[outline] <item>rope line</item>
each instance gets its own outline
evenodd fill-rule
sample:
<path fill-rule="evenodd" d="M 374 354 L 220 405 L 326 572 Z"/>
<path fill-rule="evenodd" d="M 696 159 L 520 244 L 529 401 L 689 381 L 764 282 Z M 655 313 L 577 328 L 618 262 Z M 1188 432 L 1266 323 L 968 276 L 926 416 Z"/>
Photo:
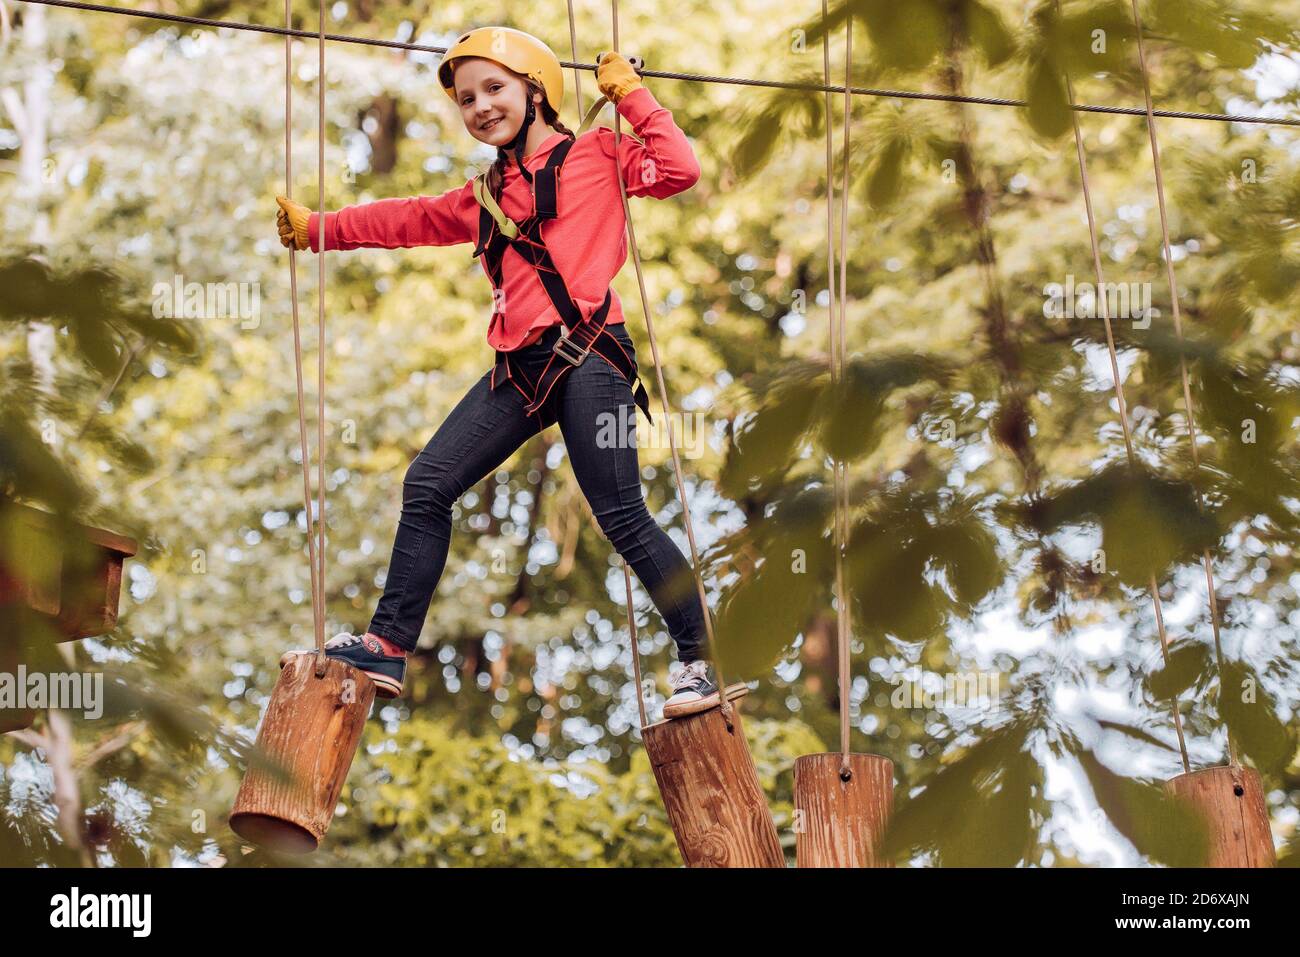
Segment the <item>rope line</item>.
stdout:
<path fill-rule="evenodd" d="M 567 0 L 567 8 L 572 60 L 577 61 L 576 26 L 572 0 Z M 574 80 L 575 98 L 578 110 L 577 115 L 584 118 L 586 114 L 581 91 L 581 73 L 578 66 L 574 64 Z"/>
<path fill-rule="evenodd" d="M 628 233 L 630 250 L 637 278 L 643 315 L 645 319 L 667 431 L 678 493 L 682 505 L 684 523 L 691 554 L 691 566 L 695 579 L 706 631 L 707 650 L 712 660 L 719 696 L 719 706 L 728 730 L 734 730 L 733 709 L 728 699 L 727 688 L 718 657 L 713 625 L 702 575 L 689 504 L 672 422 L 672 411 L 657 345 L 634 226 L 624 180 L 622 166 L 618 159 L 621 140 L 621 114 L 615 109 L 614 135 L 615 139 L 615 165 Z M 619 50 L 619 25 L 617 0 L 611 0 L 611 11 L 614 51 Z"/>
<path fill-rule="evenodd" d="M 327 664 L 325 649 L 325 597 L 326 575 L 325 549 L 326 531 L 325 500 L 325 399 L 326 385 L 325 374 L 326 328 L 325 299 L 326 293 L 325 270 L 326 247 L 325 236 L 325 93 L 326 81 L 325 58 L 325 0 L 318 0 L 318 137 L 318 223 L 319 227 L 318 284 L 318 437 L 318 512 L 317 517 L 319 538 L 316 555 L 319 566 L 319 618 L 316 631 L 317 649 L 315 672 L 317 679 L 325 676 Z"/>
<path fill-rule="evenodd" d="M 319 472 L 320 498 L 318 508 L 320 525 L 313 527 L 310 481 L 310 456 L 307 440 L 300 326 L 297 285 L 296 247 L 290 246 L 290 282 L 300 448 L 303 472 L 304 506 L 308 535 L 308 553 L 311 576 L 313 622 L 316 647 L 315 673 L 317 677 L 323 677 L 327 663 L 325 655 L 324 538 L 324 506 L 323 497 L 324 479 L 323 407 L 324 395 L 323 357 L 324 353 L 324 239 L 323 214 L 321 218 L 320 317 L 320 369 L 318 423 Z M 292 57 L 291 38 L 285 37 L 285 196 L 292 200 Z M 318 139 L 322 156 L 319 175 L 320 205 L 323 211 L 324 74 L 323 63 L 323 44 L 321 44 L 320 97 L 320 123 Z M 285 0 L 286 24 L 290 16 L 290 0 Z M 322 30 L 324 21 L 322 5 L 320 21 Z"/>
<path fill-rule="evenodd" d="M 850 122 L 851 96 L 844 96 L 843 133 L 843 164 L 840 194 L 839 290 L 837 319 L 834 275 L 833 222 L 834 169 L 830 112 L 830 94 L 826 93 L 828 236 L 828 284 L 831 288 L 828 323 L 832 394 L 838 396 L 844 378 L 847 284 L 849 189 Z M 832 454 L 834 508 L 835 590 L 838 604 L 836 618 L 838 702 L 841 760 L 839 775 L 843 781 L 851 780 L 850 753 L 849 692 L 851 665 L 849 642 L 851 618 L 844 574 L 845 545 L 848 532 L 847 464 Z M 852 17 L 848 16 L 845 25 L 845 64 L 846 86 L 851 75 L 852 61 Z M 824 77 L 829 85 L 829 30 L 823 36 L 823 59 Z M 827 14 L 826 0 L 822 0 L 823 22 Z"/>
<path fill-rule="evenodd" d="M 641 680 L 638 634 L 634 611 L 634 595 L 631 574 L 627 562 L 623 559 L 622 564 L 624 574 L 629 640 L 640 725 L 643 732 L 648 723 L 647 714 Z M 567 13 L 572 57 L 577 60 L 577 50 L 576 25 L 572 0 L 567 0 Z M 581 72 L 574 68 L 574 90 L 578 116 L 585 117 L 586 111 L 581 90 Z"/>
<path fill-rule="evenodd" d="M 633 592 L 631 576 L 627 562 L 622 561 L 627 596 L 629 631 L 629 637 L 640 724 L 643 731 L 648 724 L 647 714 L 642 687 L 642 681 L 639 654 L 639 642 L 632 601 Z"/>
<path fill-rule="evenodd" d="M 1097 297 L 1104 325 L 1114 388 L 1129 467 L 1137 467 L 1125 394 L 1119 368 L 1107 297 L 1103 294 Z M 1099 290 L 1105 289 L 1101 252 L 1093 205 L 1085 150 L 1077 113 L 1072 113 L 1074 138 L 1081 179 L 1082 192 L 1088 225 L 1094 270 Z M 1168 641 L 1156 577 L 1152 573 L 1147 587 L 1151 596 L 1163 659 L 1167 665 L 1169 660 Z M 1184 772 L 1190 771 L 1189 758 L 1178 703 L 1178 696 L 1174 695 L 1171 701 L 1174 725 Z M 1063 69 L 1067 99 L 1073 101 L 1073 84 L 1067 67 Z"/>
<path fill-rule="evenodd" d="M 1172 257 L 1161 159 L 1153 110 L 1149 74 L 1145 53 L 1142 23 L 1136 0 L 1131 0 L 1135 24 L 1140 69 L 1142 75 L 1147 124 L 1154 170 L 1164 257 L 1171 298 L 1173 321 L 1179 345 L 1179 366 L 1187 419 L 1188 435 L 1194 470 L 1200 469 L 1195 411 L 1190 389 L 1181 319 L 1178 287 Z M 1223 679 L 1223 660 L 1216 592 L 1210 551 L 1206 546 L 1202 554 L 1207 587 L 1208 606 L 1220 679 L 1219 687 L 1220 715 L 1222 719 Z M 1235 769 L 1240 766 L 1231 732 L 1225 726 L 1230 766 Z M 1204 501 L 1199 487 L 1194 487 L 1198 508 L 1204 508 Z"/>
<path fill-rule="evenodd" d="M 832 96 L 829 90 L 830 76 L 829 31 L 823 30 L 823 76 L 827 89 L 824 93 L 826 164 L 826 236 L 828 304 L 828 339 L 829 361 L 833 394 L 837 394 L 839 371 L 836 355 L 836 305 L 837 301 L 836 250 L 834 239 L 834 168 L 833 151 Z M 838 603 L 836 623 L 837 641 L 842 642 L 839 625 L 844 610 L 841 554 L 842 528 L 840 521 L 839 472 L 838 464 L 832 455 L 834 499 L 835 592 Z M 841 715 L 841 748 L 847 754 L 846 735 L 843 723 L 843 706 L 844 684 L 841 679 L 839 686 Z M 827 0 L 822 0 L 822 20 L 824 24 L 828 14 Z M 844 669 L 841 661 L 838 665 L 841 676 Z"/>
<path fill-rule="evenodd" d="M 200 26 L 248 31 L 302 38 L 348 43 L 418 52 L 444 54 L 447 47 L 276 27 L 232 21 L 137 10 L 108 5 L 84 3 L 73 0 L 18 0 L 22 2 Z M 812 83 L 645 69 L 640 71 L 643 76 L 687 81 L 844 94 L 846 87 Z M 848 86 L 850 95 L 967 103 L 976 105 L 1026 108 L 1027 101 L 1020 99 L 936 93 L 880 88 Z M 1272 117 L 1247 114 L 1231 114 L 1160 109 L 1151 111 L 1157 117 L 1206 121 L 1300 127 L 1300 118 Z M 1082 104 L 1070 104 L 1071 111 L 1118 115 L 1147 116 L 1146 108 Z M 562 60 L 561 67 L 594 71 L 596 65 Z"/>

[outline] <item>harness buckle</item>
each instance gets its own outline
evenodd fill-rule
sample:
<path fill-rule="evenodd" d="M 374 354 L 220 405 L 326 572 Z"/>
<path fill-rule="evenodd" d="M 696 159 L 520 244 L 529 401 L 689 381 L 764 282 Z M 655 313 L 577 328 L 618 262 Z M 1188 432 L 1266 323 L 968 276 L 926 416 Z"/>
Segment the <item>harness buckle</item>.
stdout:
<path fill-rule="evenodd" d="M 553 347 L 553 353 L 557 355 L 574 367 L 580 366 L 590 352 L 590 346 L 586 349 L 582 349 L 569 338 L 567 328 L 563 328 Z"/>

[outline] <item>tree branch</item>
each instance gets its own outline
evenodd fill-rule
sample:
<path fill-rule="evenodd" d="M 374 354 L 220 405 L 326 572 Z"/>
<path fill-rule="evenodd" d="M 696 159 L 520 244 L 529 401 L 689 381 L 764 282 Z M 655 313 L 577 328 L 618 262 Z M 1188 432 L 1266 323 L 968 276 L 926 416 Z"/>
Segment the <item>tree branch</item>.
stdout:
<path fill-rule="evenodd" d="M 146 723 L 142 721 L 135 721 L 123 725 L 107 736 L 75 765 L 79 772 L 87 770 L 105 758 L 110 756 L 125 747 L 145 729 Z"/>

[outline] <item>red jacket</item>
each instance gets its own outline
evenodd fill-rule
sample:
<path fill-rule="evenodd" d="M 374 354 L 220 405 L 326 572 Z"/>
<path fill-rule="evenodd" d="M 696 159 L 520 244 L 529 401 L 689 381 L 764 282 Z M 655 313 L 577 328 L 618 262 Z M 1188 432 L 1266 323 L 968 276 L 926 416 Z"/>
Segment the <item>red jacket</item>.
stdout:
<path fill-rule="evenodd" d="M 614 163 L 614 130 L 599 126 L 578 137 L 565 160 L 558 188 L 558 218 L 542 223 L 542 235 L 555 264 L 585 319 L 599 307 L 626 258 L 626 225 Z M 439 195 L 385 199 L 325 213 L 326 249 L 388 248 L 476 243 L 480 209 L 473 195 L 472 181 Z M 668 110 L 660 105 L 646 87 L 629 92 L 616 107 L 644 143 L 643 147 L 622 131 L 618 153 L 628 195 L 666 198 L 690 188 L 702 174 L 691 146 Z M 495 317 L 486 337 L 493 348 L 508 351 L 530 344 L 560 319 L 535 272 L 513 249 L 507 249 L 503 260 L 504 322 Z M 530 186 L 512 161 L 506 168 L 500 206 L 507 216 L 519 223 L 533 212 Z M 565 134 L 554 133 L 523 161 L 530 171 L 538 169 Z M 624 322 L 620 299 L 613 293 L 607 323 Z M 309 233 L 313 251 L 318 251 L 319 213 L 310 214 Z"/>

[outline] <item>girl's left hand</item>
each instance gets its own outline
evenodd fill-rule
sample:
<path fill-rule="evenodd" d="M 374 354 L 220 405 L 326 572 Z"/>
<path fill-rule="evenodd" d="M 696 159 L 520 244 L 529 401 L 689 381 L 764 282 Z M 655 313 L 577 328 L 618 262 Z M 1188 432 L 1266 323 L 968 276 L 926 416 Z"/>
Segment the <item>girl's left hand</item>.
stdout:
<path fill-rule="evenodd" d="M 300 251 L 308 249 L 310 245 L 308 232 L 310 209 L 281 195 L 276 197 L 280 209 L 277 214 L 277 224 L 281 242 L 286 248 L 293 247 Z"/>
<path fill-rule="evenodd" d="M 616 104 L 629 93 L 643 85 L 641 80 L 628 60 L 615 51 L 602 54 L 597 61 L 596 79 L 601 92 L 612 102 Z"/>

